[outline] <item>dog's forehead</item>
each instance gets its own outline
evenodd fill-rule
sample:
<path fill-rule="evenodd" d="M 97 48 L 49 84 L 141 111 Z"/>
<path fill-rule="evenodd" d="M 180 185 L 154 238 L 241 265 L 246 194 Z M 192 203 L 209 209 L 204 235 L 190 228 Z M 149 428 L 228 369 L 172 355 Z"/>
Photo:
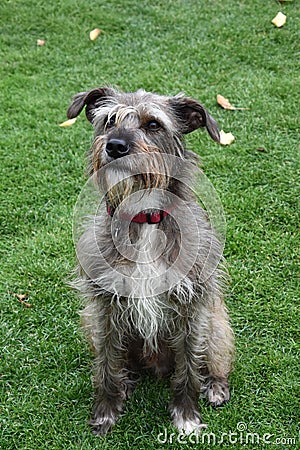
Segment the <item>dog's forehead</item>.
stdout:
<path fill-rule="evenodd" d="M 161 121 L 170 128 L 171 128 L 172 117 L 171 119 L 172 112 L 170 106 L 168 97 L 155 94 L 140 89 L 136 92 L 130 93 L 122 93 L 116 98 L 121 108 L 124 106 L 132 110 L 137 112 L 140 119 L 143 120 L 143 118 L 153 118 L 157 119 Z"/>
<path fill-rule="evenodd" d="M 136 92 L 130 93 L 122 93 L 117 96 L 118 103 L 121 105 L 125 105 L 133 108 L 137 110 L 139 114 L 151 114 L 151 112 L 168 114 L 169 110 L 169 102 L 167 97 L 156 94 L 150 93 L 141 89 Z"/>
<path fill-rule="evenodd" d="M 156 104 L 157 106 L 164 107 L 168 104 L 168 97 L 163 96 L 149 92 L 147 92 L 143 89 L 139 89 L 138 91 L 130 93 L 119 93 L 120 102 L 123 102 L 129 106 L 139 107 L 140 105 L 151 104 Z"/>

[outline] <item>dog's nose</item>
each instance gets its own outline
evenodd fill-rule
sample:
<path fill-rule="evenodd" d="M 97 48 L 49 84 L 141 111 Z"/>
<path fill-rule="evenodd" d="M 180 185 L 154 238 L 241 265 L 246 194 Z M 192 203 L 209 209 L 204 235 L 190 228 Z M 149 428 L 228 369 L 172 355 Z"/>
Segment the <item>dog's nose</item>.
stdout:
<path fill-rule="evenodd" d="M 129 146 L 125 140 L 113 138 L 107 142 L 106 146 L 106 150 L 107 154 L 113 158 L 119 158 L 124 156 L 128 154 L 129 152 Z"/>

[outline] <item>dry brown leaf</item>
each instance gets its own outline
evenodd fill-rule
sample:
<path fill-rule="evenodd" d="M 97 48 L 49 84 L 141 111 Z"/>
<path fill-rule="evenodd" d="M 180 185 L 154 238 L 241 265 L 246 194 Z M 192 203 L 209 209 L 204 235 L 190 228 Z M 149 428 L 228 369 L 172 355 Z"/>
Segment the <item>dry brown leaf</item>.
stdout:
<path fill-rule="evenodd" d="M 77 118 L 73 118 L 71 119 L 70 119 L 64 122 L 59 124 L 60 127 L 69 127 L 71 126 L 76 122 Z"/>
<path fill-rule="evenodd" d="M 230 145 L 235 139 L 235 138 L 231 132 L 227 133 L 222 130 L 220 132 L 220 144 L 223 145 Z"/>
<path fill-rule="evenodd" d="M 19 299 L 20 301 L 23 300 L 27 299 L 27 295 L 26 294 L 22 294 L 12 293 L 12 295 L 13 295 Z"/>
<path fill-rule="evenodd" d="M 231 104 L 228 99 L 219 94 L 217 96 L 217 103 L 225 109 L 230 110 L 247 110 L 250 108 L 245 108 L 235 107 L 232 105 Z"/>
<path fill-rule="evenodd" d="M 102 31 L 101 29 L 97 28 L 93 29 L 95 30 L 90 31 L 89 37 L 90 35 L 90 40 L 94 41 L 95 40 L 96 40 L 98 36 Z"/>
<path fill-rule="evenodd" d="M 29 308 L 33 307 L 31 306 L 33 305 L 25 301 L 28 297 L 26 294 L 21 294 L 13 293 L 11 294 L 15 296 L 16 297 L 17 297 L 20 302 L 21 303 L 25 306 Z"/>
<path fill-rule="evenodd" d="M 272 24 L 276 26 L 278 28 L 282 27 L 286 22 L 286 17 L 282 12 L 278 12 L 278 13 L 274 18 L 272 21 Z"/>
<path fill-rule="evenodd" d="M 45 45 L 45 40 L 39 39 L 37 41 L 37 46 L 41 46 Z"/>

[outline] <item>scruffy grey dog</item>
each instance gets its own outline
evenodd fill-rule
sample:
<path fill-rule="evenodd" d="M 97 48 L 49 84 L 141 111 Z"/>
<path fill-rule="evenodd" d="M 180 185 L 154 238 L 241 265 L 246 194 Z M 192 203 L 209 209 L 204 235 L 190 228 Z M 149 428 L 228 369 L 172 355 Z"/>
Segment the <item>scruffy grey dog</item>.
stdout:
<path fill-rule="evenodd" d="M 140 90 L 134 93 L 121 93 L 110 87 L 102 87 L 75 95 L 67 113 L 69 119 L 78 116 L 84 107 L 88 120 L 94 125 L 95 139 L 88 156 L 90 173 L 103 194 L 103 204 L 78 241 L 77 254 L 79 261 L 78 276 L 74 285 L 81 293 L 86 303 L 81 315 L 84 329 L 95 355 L 95 370 L 94 374 L 95 402 L 91 424 L 93 432 L 100 435 L 106 434 L 116 422 L 123 408 L 125 399 L 130 395 L 141 371 L 149 368 L 159 376 L 170 375 L 172 390 L 170 410 L 173 423 L 177 429 L 186 433 L 199 432 L 202 426 L 198 403 L 200 394 L 214 406 L 218 406 L 229 400 L 228 376 L 231 370 L 234 343 L 223 298 L 223 288 L 226 277 L 221 245 L 204 211 L 197 203 L 191 186 L 197 170 L 197 156 L 184 147 L 184 135 L 204 126 L 213 140 L 219 143 L 219 130 L 216 122 L 199 102 L 182 94 L 173 97 L 161 96 Z"/>

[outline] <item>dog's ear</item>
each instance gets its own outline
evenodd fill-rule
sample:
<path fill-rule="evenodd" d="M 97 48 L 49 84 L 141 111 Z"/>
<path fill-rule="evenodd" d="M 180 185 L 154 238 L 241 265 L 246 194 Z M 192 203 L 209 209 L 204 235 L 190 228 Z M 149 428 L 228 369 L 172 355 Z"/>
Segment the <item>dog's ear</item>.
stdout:
<path fill-rule="evenodd" d="M 179 118 L 182 125 L 182 133 L 187 134 L 201 127 L 206 127 L 207 130 L 212 139 L 218 143 L 220 143 L 220 135 L 218 125 L 214 118 L 212 117 L 200 103 L 192 98 L 188 97 L 183 97 L 181 94 L 170 99 L 171 106 L 175 110 L 177 115 Z"/>
<path fill-rule="evenodd" d="M 103 87 L 105 88 L 97 88 L 90 91 L 85 92 L 81 92 L 75 95 L 72 102 L 67 111 L 67 117 L 70 119 L 77 117 L 81 112 L 84 107 L 86 107 L 85 111 L 87 119 L 92 123 L 94 115 L 93 112 L 95 108 L 100 106 L 102 102 L 104 102 L 107 97 L 111 97 L 114 93 L 113 89 Z"/>

